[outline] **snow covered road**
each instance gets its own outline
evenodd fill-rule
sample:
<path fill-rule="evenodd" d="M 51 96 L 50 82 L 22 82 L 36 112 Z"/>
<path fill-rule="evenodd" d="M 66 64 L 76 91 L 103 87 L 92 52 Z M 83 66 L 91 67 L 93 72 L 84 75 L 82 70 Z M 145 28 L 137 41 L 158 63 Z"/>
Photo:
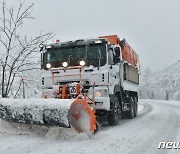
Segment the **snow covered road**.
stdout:
<path fill-rule="evenodd" d="M 68 153 L 79 154 L 89 153 L 98 154 L 102 153 L 117 154 L 124 154 L 128 153 L 133 154 L 150 153 L 148 154 L 161 153 L 180 153 L 180 149 L 168 149 L 170 150 L 162 149 L 158 149 L 159 142 L 166 142 L 170 141 L 175 142 L 175 141 L 180 142 L 180 102 L 174 101 L 145 100 L 140 100 L 139 107 L 139 113 L 136 119 L 131 119 L 121 120 L 118 125 L 113 127 L 107 126 L 103 127 L 97 134 L 90 138 L 85 134 L 78 134 L 74 131 L 72 129 L 52 127 L 53 128 L 39 127 L 30 127 L 26 125 L 13 124 L 13 125 L 1 120 L 0 123 L 0 154 L 8 154 L 19 153 L 17 154 L 31 153 L 44 154 L 55 153 L 70 154 Z"/>

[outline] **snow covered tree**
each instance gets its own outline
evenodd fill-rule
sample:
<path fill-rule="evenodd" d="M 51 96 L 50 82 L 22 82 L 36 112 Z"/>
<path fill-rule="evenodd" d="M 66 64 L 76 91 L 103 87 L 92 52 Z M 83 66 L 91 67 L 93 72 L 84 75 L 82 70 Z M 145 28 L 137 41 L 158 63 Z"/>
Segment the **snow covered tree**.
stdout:
<path fill-rule="evenodd" d="M 147 94 L 145 94 L 149 97 L 147 98 L 153 99 L 150 97 L 152 97 L 151 93 L 152 94 L 150 91 L 150 84 L 149 80 L 151 73 L 151 71 L 149 67 L 144 70 L 144 75 L 145 87 L 144 88 L 146 89 L 144 89 Z"/>
<path fill-rule="evenodd" d="M 148 79 L 150 78 L 151 72 L 150 68 L 148 66 L 144 72 L 145 83 L 146 87 L 149 87 L 150 84 Z"/>
<path fill-rule="evenodd" d="M 16 75 L 21 74 L 22 72 L 34 69 L 39 69 L 39 65 L 37 65 L 38 60 L 36 56 L 39 51 L 39 44 L 42 44 L 48 40 L 53 37 L 52 31 L 44 34 L 42 32 L 35 37 L 32 37 L 28 39 L 27 36 L 22 34 L 21 31 L 22 26 L 25 21 L 31 19 L 35 19 L 31 16 L 33 5 L 34 4 L 26 5 L 24 0 L 23 2 L 19 2 L 18 7 L 7 7 L 6 3 L 2 1 L 2 7 L 0 15 L 0 59 L 1 85 L 0 83 L 2 97 L 9 97 L 9 94 L 15 79 Z"/>

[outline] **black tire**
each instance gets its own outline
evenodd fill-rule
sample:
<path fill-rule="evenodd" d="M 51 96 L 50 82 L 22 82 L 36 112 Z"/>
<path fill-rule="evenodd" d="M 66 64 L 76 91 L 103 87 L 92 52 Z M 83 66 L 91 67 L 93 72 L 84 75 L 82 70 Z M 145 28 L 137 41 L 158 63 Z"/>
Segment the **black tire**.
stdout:
<path fill-rule="evenodd" d="M 134 101 L 133 97 L 130 96 L 129 99 L 129 110 L 127 112 L 127 118 L 132 119 L 133 119 L 134 115 Z"/>
<path fill-rule="evenodd" d="M 109 125 L 114 126 L 112 125 L 117 125 L 120 118 L 120 113 L 121 111 L 119 101 L 117 97 L 118 96 L 115 96 L 112 101 L 111 104 L 111 112 L 110 110 L 107 116 L 107 118 Z"/>
<path fill-rule="evenodd" d="M 138 106 L 137 99 L 138 98 L 134 97 L 134 117 L 137 117 L 138 110 Z"/>

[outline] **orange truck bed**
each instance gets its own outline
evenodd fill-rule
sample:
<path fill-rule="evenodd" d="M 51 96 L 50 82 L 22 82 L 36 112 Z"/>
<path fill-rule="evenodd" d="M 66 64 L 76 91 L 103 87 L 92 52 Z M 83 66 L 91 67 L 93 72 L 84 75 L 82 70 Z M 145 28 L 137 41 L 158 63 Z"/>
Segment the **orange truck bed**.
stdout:
<path fill-rule="evenodd" d="M 122 53 L 122 58 L 123 60 L 128 62 L 130 64 L 135 68 L 137 68 L 138 64 L 138 59 L 139 61 L 138 55 L 132 48 L 123 38 L 123 40 L 119 40 L 121 39 L 116 35 L 109 35 L 105 36 L 101 36 L 98 38 L 106 38 L 109 43 L 116 45 L 120 45 Z"/>

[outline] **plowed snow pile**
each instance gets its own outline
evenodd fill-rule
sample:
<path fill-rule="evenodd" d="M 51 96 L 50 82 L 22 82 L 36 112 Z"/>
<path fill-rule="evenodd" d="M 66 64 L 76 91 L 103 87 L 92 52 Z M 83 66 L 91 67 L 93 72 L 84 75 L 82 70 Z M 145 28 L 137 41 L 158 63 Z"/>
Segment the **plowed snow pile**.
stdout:
<path fill-rule="evenodd" d="M 30 125 L 14 123 L 10 123 L 5 121 L 1 119 L 0 120 L 0 134 L 17 135 L 35 135 L 48 138 L 57 139 L 63 139 L 67 140 L 72 139 L 90 138 L 84 133 L 80 133 L 80 134 L 77 132 L 72 128 L 61 128 L 56 126 L 48 127 L 44 126 Z"/>
<path fill-rule="evenodd" d="M 33 121 L 33 124 L 39 124 L 46 125 L 44 124 L 52 125 L 56 125 L 56 123 L 61 124 L 59 125 L 69 127 L 68 114 L 69 109 L 71 104 L 72 104 L 73 100 L 69 99 L 64 100 L 52 99 L 34 99 L 30 98 L 32 99 L 1 99 L 0 102 L 0 118 L 8 120 L 17 122 L 17 118 L 19 123 L 29 123 Z"/>
<path fill-rule="evenodd" d="M 69 139 L 78 139 L 82 137 L 84 138 L 88 138 L 88 136 L 84 133 L 79 134 L 72 128 L 64 128 L 53 126 L 46 126 L 30 125 L 26 124 L 14 123 L 7 122 L 1 119 L 0 120 L 0 133 L 2 134 L 6 134 L 6 133 L 14 135 L 38 135 L 43 136 L 49 138 L 60 138 L 68 140 Z M 52 99 L 47 99 L 49 100 L 38 98 L 32 98 L 28 99 L 2 99 L 0 100 L 0 104 L 4 105 L 5 106 L 10 106 L 14 108 L 17 108 L 18 112 L 22 112 L 20 111 L 25 109 L 23 108 L 27 106 L 37 120 L 41 119 L 41 117 L 38 118 L 39 113 L 37 112 L 47 109 L 61 109 L 64 117 L 63 119 L 64 123 L 68 124 L 68 120 L 67 115 L 68 117 L 68 111 L 73 101 L 69 99 L 61 101 L 62 100 Z"/>

